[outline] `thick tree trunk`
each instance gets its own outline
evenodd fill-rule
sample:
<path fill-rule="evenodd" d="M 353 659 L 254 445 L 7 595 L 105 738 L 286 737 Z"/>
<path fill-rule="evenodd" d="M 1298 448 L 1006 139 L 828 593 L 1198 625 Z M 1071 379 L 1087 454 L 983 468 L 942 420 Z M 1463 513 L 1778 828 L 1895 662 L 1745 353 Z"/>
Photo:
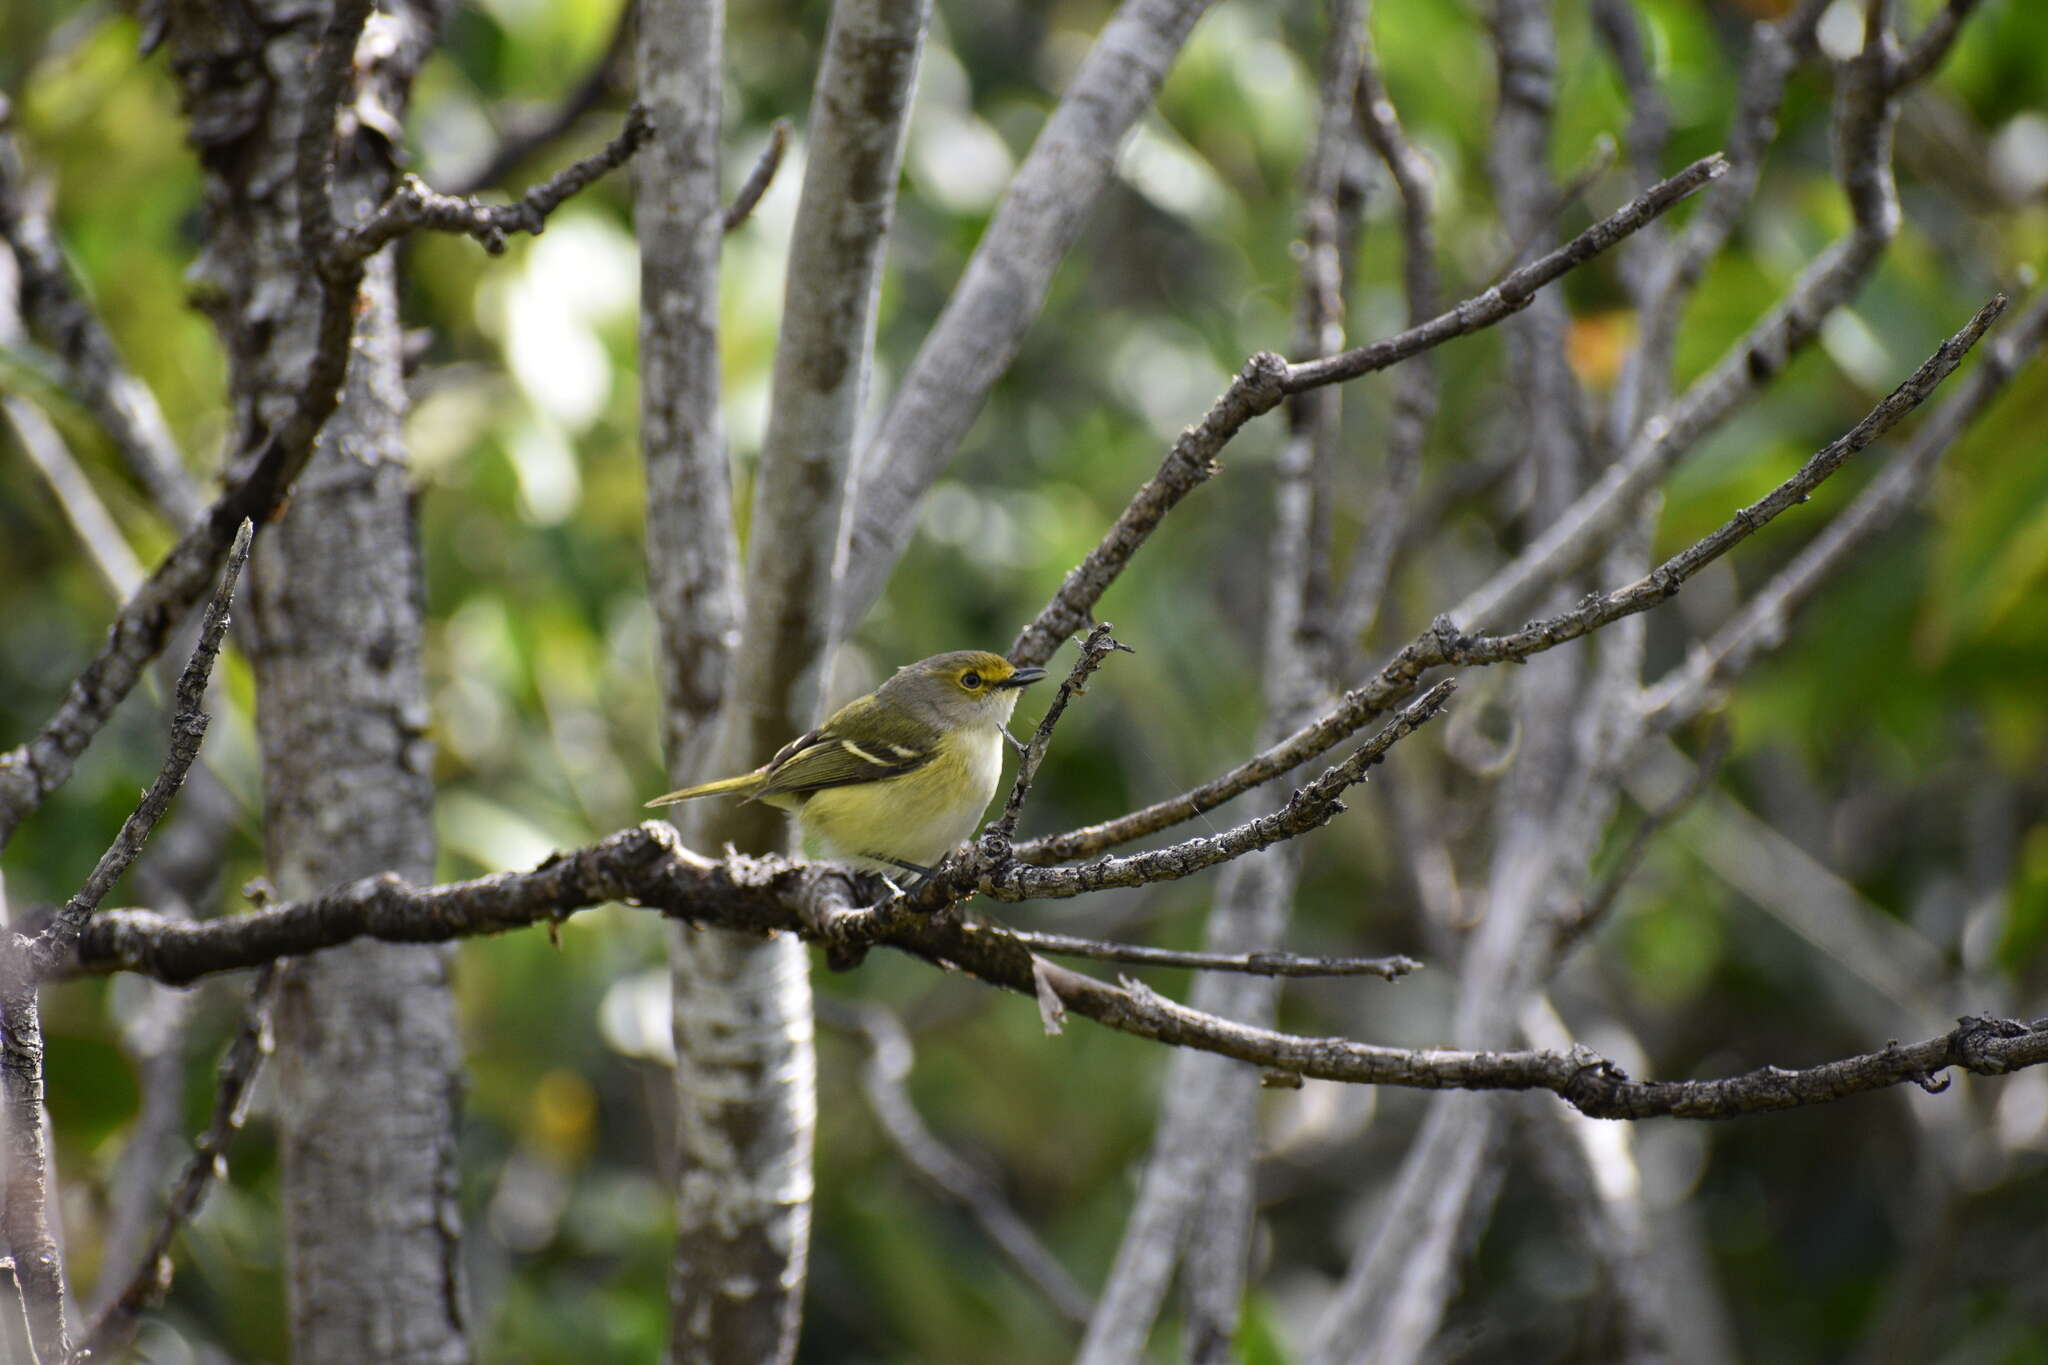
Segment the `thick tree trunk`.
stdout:
<path fill-rule="evenodd" d="M 432 794 L 420 649 L 422 609 L 414 521 L 400 423 L 404 407 L 394 269 L 388 254 L 373 261 L 362 285 L 346 389 L 282 521 L 263 536 L 252 567 L 251 609 L 270 874 L 283 895 L 303 895 L 379 870 L 428 881 L 433 873 Z M 277 1017 L 288 1283 L 295 1362 L 448 1362 L 468 1359 L 459 1290 L 455 1147 L 461 1059 L 449 986 L 450 949 L 361 943 L 296 964 L 282 992 Z M 388 183 L 391 162 L 382 136 L 433 36 L 433 12 L 402 3 L 374 14 L 354 58 L 361 93 L 341 112 L 306 107 L 327 7 L 316 6 L 259 35 L 198 0 L 174 12 L 173 30 L 193 131 L 207 170 L 208 242 L 194 276 L 228 348 L 241 442 L 246 450 L 288 410 L 312 353 L 315 281 L 300 242 L 293 169 L 302 120 L 344 117 L 336 215 L 345 224 Z"/>
<path fill-rule="evenodd" d="M 639 182 L 661 198 L 643 205 L 645 430 L 649 468 L 650 574 L 661 623 L 671 771 L 679 782 L 694 777 L 708 698 L 722 693 L 713 766 L 731 772 L 752 767 L 810 724 L 836 637 L 832 612 L 844 562 L 843 510 L 852 476 L 855 429 L 866 387 L 879 283 L 927 5 L 844 0 L 835 5 L 811 112 L 808 161 L 793 241 L 767 438 L 760 462 L 737 649 L 731 649 L 735 578 L 716 557 L 733 544 L 729 529 L 711 521 L 730 499 L 717 423 L 718 7 L 706 0 L 651 6 L 640 39 L 642 87 L 661 131 Z M 815 1063 L 808 953 L 801 941 L 704 930 L 678 934 L 672 950 L 678 1110 L 677 1238 L 669 1358 L 673 1362 L 786 1361 L 795 1355 L 808 1255 L 815 1123 Z M 777 851 L 788 837 L 779 811 L 724 803 L 685 816 L 694 843 Z M 698 404 L 684 416 L 652 385 L 663 376 L 685 385 Z"/>
<path fill-rule="evenodd" d="M 302 894 L 383 869 L 430 881 L 434 862 L 432 798 L 420 652 L 419 570 L 405 456 L 399 441 L 398 335 L 388 260 L 370 272 L 348 390 L 284 520 L 257 555 L 254 600 L 263 628 L 257 672 L 270 868 L 284 894 Z M 462 1064 L 449 979 L 453 950 L 366 942 L 299 962 L 284 984 L 277 1013 L 290 1288 L 296 1361 L 459 1361 L 467 1358 L 459 1284 L 456 1143 Z"/>

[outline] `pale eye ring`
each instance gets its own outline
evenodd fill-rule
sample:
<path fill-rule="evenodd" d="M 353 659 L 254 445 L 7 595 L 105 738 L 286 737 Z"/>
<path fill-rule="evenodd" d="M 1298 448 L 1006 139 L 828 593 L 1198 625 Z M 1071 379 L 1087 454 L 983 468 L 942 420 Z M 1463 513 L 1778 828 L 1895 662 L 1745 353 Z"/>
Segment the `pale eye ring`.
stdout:
<path fill-rule="evenodd" d="M 983 682 L 981 675 L 977 672 L 971 670 L 961 675 L 960 682 L 963 687 L 969 690 L 977 690 L 982 686 Z"/>

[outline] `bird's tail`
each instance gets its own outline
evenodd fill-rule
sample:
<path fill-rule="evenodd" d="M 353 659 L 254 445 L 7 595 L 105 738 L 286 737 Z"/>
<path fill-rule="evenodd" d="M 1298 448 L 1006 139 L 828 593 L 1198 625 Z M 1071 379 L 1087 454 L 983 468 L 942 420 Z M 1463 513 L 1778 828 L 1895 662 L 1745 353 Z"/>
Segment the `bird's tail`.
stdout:
<path fill-rule="evenodd" d="M 760 772 L 756 771 L 737 776 L 678 789 L 657 797 L 645 803 L 649 807 L 661 807 L 704 796 L 734 793 L 750 796 L 759 788 L 763 780 Z"/>

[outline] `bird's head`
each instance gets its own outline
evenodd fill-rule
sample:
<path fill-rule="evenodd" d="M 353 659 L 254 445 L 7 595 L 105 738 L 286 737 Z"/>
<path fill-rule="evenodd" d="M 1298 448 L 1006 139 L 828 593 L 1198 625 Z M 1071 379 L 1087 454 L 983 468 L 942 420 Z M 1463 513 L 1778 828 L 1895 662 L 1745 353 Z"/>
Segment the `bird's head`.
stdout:
<path fill-rule="evenodd" d="M 1002 656 L 988 651 L 966 650 L 938 654 L 904 666 L 883 687 L 899 697 L 913 697 L 954 724 L 1003 724 L 1010 718 L 1021 688 L 1046 676 L 1044 669 L 1033 666 L 1019 668 Z"/>

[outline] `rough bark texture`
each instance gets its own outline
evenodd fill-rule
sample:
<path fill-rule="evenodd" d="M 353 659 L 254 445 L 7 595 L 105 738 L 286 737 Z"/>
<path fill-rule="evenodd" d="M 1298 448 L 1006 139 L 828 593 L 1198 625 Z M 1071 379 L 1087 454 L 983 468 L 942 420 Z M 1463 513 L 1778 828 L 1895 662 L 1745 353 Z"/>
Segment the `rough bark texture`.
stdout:
<path fill-rule="evenodd" d="M 809 119 L 809 149 L 791 250 L 767 431 L 759 467 L 739 639 L 719 718 L 714 768 L 727 773 L 751 768 L 811 723 L 835 637 L 832 608 L 844 562 L 843 515 L 874 335 L 876 301 L 928 5 L 842 0 L 834 8 Z M 679 936 L 672 950 L 680 1157 L 670 1359 L 677 1362 L 780 1361 L 795 1353 L 808 1256 L 815 1119 L 815 1063 L 808 953 L 792 935 L 767 939 L 709 931 Z M 787 840 L 780 811 L 725 801 L 694 814 L 697 841 L 766 853 Z M 674 659 L 685 636 L 703 637 L 727 619 L 721 599 L 667 606 L 681 621 L 663 651 Z M 709 234 L 721 227 L 715 177 L 699 185 L 690 222 Z M 716 94 L 697 117 L 696 163 L 716 162 Z M 709 546 L 726 547 L 731 537 L 703 523 L 709 502 L 678 510 Z M 686 22 L 716 64 L 716 22 L 701 10 Z M 715 392 L 715 336 L 699 335 L 701 377 Z M 715 314 L 715 259 L 696 278 Z M 700 483 L 715 478 L 708 444 L 694 452 Z M 717 91 L 716 69 L 695 71 L 702 90 Z M 698 719 L 671 717 L 671 735 Z M 671 749 L 679 780 L 693 776 Z"/>
<path fill-rule="evenodd" d="M 856 622 L 880 595 L 916 524 L 916 507 L 966 435 L 989 392 L 1013 360 L 1047 293 L 1054 271 L 1078 237 L 1112 173 L 1124 137 L 1148 108 L 1191 30 L 1213 0 L 1127 0 L 1105 26 L 998 206 L 948 304 L 919 351 L 865 457 L 853 520 L 842 616 Z"/>
<path fill-rule="evenodd" d="M 1140 1354 L 1184 1247 L 1184 1358 L 1199 1365 L 1232 1360 L 1252 1238 L 1258 1081 L 1254 1070 L 1219 1057 L 1187 1053 L 1174 1058 L 1140 1193 L 1079 1359 L 1106 1364 Z M 1323 489 L 1341 437 L 1341 393 L 1324 387 L 1289 400 L 1290 433 L 1274 477 L 1274 520 L 1269 542 L 1262 682 L 1266 710 L 1258 743 L 1275 744 L 1311 717 L 1330 689 L 1324 675 L 1329 511 Z M 1361 0 L 1341 0 L 1330 9 L 1318 134 L 1304 177 L 1302 268 L 1293 347 L 1297 354 L 1326 355 L 1342 349 L 1344 275 L 1358 226 L 1358 198 L 1345 187 L 1365 7 Z M 1229 863 L 1219 879 L 1205 934 L 1206 951 L 1232 955 L 1285 939 L 1300 868 L 1300 852 L 1291 841 Z M 1257 1027 L 1270 1026 L 1280 996 L 1277 980 L 1216 974 L 1196 980 L 1193 1007 Z M 1281 794 L 1268 789 L 1254 799 L 1255 814 L 1270 815 L 1281 806 Z"/>
<path fill-rule="evenodd" d="M 658 629 L 665 748 L 670 776 L 680 785 L 705 770 L 739 624 L 738 559 L 722 413 L 718 340 L 718 275 L 722 234 L 719 138 L 723 12 L 721 0 L 648 0 L 638 31 L 639 98 L 656 130 L 635 163 L 635 225 L 641 251 L 640 406 L 647 489 L 646 530 L 649 586 Z M 699 808 L 677 807 L 678 822 Z"/>
<path fill-rule="evenodd" d="M 733 772 L 757 764 L 812 723 L 825 680 L 821 675 L 837 635 L 831 606 L 845 567 L 844 513 L 853 476 L 855 439 L 871 365 L 878 293 L 928 4 L 873 0 L 843 0 L 835 6 L 813 101 L 806 169 L 793 234 L 766 436 L 762 449 L 748 553 L 744 639 L 721 731 L 720 756 Z M 783 839 L 780 812 L 758 803 L 738 808 L 721 831 L 744 847 L 772 847 Z"/>
<path fill-rule="evenodd" d="M 307 894 L 385 867 L 424 877 L 433 871 L 432 799 L 420 654 L 421 598 L 410 489 L 399 427 L 404 405 L 393 265 L 387 253 L 371 262 L 358 299 L 354 347 L 342 399 L 282 521 L 263 538 L 250 592 L 269 868 L 285 895 Z M 277 1015 L 288 1285 L 295 1361 L 451 1362 L 468 1359 L 459 1290 L 455 1150 L 461 1060 L 449 988 L 449 949 L 362 943 L 297 964 L 283 990 Z M 433 35 L 432 10 L 403 4 L 371 16 L 353 60 L 360 83 L 340 112 L 309 107 L 307 71 L 315 65 L 327 8 L 296 9 L 259 33 L 234 13 L 194 2 L 176 7 L 171 28 L 193 131 L 207 175 L 208 240 L 193 276 L 227 348 L 239 428 L 260 433 L 285 419 L 310 364 L 313 292 L 292 168 L 303 121 L 339 118 L 343 139 L 335 214 L 345 227 L 387 186 L 391 169 L 384 134 Z"/>
<path fill-rule="evenodd" d="M 10 1316 L 10 1328 L 19 1322 L 32 1352 L 25 1360 L 61 1360 L 70 1352 L 62 1262 L 51 1219 L 55 1187 L 46 1132 L 42 1121 L 44 1094 L 44 1051 L 36 986 L 28 970 L 27 940 L 6 928 L 4 897 L 0 902 L 0 983 L 0 1191 L 5 1193 L 4 1215 L 0 1215 L 0 1240 L 12 1262 L 11 1276 L 19 1292 L 18 1306 L 12 1293 L 0 1293 L 0 1311 Z"/>
<path fill-rule="evenodd" d="M 724 225 L 720 180 L 722 6 L 718 0 L 648 0 L 639 32 L 640 95 L 657 132 L 637 168 L 636 220 L 642 249 L 642 439 L 647 467 L 649 576 L 659 629 L 667 759 L 673 781 L 688 782 L 709 772 L 741 622 L 739 562 L 721 414 L 718 309 L 719 252 Z M 795 1348 L 808 1243 L 810 1133 L 815 1106 L 809 1047 L 809 992 L 802 946 L 791 941 L 680 929 L 671 938 L 677 1073 L 677 1240 L 671 1280 L 670 1361 L 785 1359 Z M 708 807 L 683 807 L 676 819 L 695 843 L 710 835 Z"/>
<path fill-rule="evenodd" d="M 1454 1033 L 1462 1047 L 1499 1047 L 1511 1041 L 1522 1002 L 1551 963 L 1542 922 L 1556 879 L 1583 865 L 1563 845 L 1560 812 L 1571 767 L 1571 720 L 1581 700 L 1584 661 L 1579 651 L 1554 651 L 1533 662 L 1515 678 L 1516 761 L 1501 785 L 1493 817 L 1496 844 L 1482 920 L 1462 955 Z M 1434 1099 L 1423 1130 L 1411 1147 L 1374 1235 L 1359 1253 L 1341 1291 L 1324 1315 L 1310 1359 L 1323 1365 L 1352 1360 L 1415 1362 L 1435 1338 L 1467 1249 L 1461 1232 L 1476 1218 L 1483 1223 L 1495 1184 L 1486 1168 L 1499 1140 L 1502 1108 L 1464 1095 Z M 1546 0 L 1497 0 L 1492 10 L 1500 86 L 1489 161 L 1506 235 L 1517 244 L 1540 240 L 1558 193 L 1547 173 L 1556 55 Z M 1578 491 L 1586 462 L 1580 393 L 1565 358 L 1566 310 L 1558 293 L 1546 292 L 1503 327 L 1516 409 L 1513 439 L 1534 485 L 1525 518 L 1531 527 L 1547 526 Z M 1544 605 L 1558 611 L 1569 598 L 1560 587 Z"/>

